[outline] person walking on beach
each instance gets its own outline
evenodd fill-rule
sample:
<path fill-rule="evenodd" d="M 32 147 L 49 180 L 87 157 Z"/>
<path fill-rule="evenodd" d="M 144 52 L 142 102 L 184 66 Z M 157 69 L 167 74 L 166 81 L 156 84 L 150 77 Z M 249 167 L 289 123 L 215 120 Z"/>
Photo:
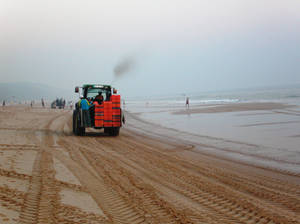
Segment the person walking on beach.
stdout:
<path fill-rule="evenodd" d="M 45 108 L 45 104 L 43 98 L 41 99 L 42 107 Z"/>
<path fill-rule="evenodd" d="M 5 100 L 3 100 L 3 104 L 2 104 L 4 108 L 5 104 Z"/>
<path fill-rule="evenodd" d="M 186 97 L 186 108 L 189 108 L 189 97 Z"/>

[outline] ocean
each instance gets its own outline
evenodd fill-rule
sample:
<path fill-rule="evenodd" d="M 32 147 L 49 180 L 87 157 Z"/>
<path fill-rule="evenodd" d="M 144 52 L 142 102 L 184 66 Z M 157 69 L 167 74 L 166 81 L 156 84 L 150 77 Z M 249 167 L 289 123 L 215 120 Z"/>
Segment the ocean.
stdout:
<path fill-rule="evenodd" d="M 300 101 L 300 85 L 296 85 L 292 86 L 288 86 L 273 88 L 269 87 L 263 88 L 259 88 L 236 90 L 219 91 L 201 92 L 197 92 L 174 94 L 170 95 L 158 96 L 150 96 L 139 98 L 130 98 L 128 102 L 130 104 L 138 104 L 151 103 L 155 105 L 172 105 L 174 106 L 185 105 L 186 97 L 189 97 L 191 105 L 206 104 L 224 104 L 228 103 L 249 102 L 273 102 L 294 103 L 298 104 Z"/>

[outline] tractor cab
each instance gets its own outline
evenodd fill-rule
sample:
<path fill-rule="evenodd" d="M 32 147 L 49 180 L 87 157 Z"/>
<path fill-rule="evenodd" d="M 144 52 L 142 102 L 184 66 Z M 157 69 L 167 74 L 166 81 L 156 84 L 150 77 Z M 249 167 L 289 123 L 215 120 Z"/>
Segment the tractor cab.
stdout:
<path fill-rule="evenodd" d="M 82 97 L 86 99 L 90 102 L 94 102 L 97 98 L 97 96 L 102 95 L 103 99 L 103 101 L 110 101 L 110 100 L 112 93 L 116 94 L 117 92 L 114 88 L 112 92 L 112 87 L 108 85 L 100 85 L 86 84 L 82 86 L 84 87 L 75 87 L 75 92 L 78 93 L 79 93 L 79 89 L 82 88 Z"/>

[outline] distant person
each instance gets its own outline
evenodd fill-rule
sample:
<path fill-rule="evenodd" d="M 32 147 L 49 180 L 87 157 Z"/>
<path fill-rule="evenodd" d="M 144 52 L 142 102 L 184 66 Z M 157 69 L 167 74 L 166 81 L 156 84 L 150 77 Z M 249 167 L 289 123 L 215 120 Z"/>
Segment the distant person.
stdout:
<path fill-rule="evenodd" d="M 102 92 L 98 92 L 98 94 L 95 98 L 94 103 L 96 101 L 99 105 L 102 104 L 104 97 L 103 99 Z"/>
<path fill-rule="evenodd" d="M 45 108 L 45 104 L 43 98 L 41 99 L 42 107 Z"/>
<path fill-rule="evenodd" d="M 189 97 L 186 97 L 186 108 L 189 108 Z"/>
<path fill-rule="evenodd" d="M 66 102 L 64 98 L 63 103 L 63 110 L 65 108 Z"/>
<path fill-rule="evenodd" d="M 86 127 L 90 127 L 91 125 L 91 120 L 90 116 L 89 109 L 91 106 L 91 105 L 88 100 L 82 97 L 79 102 L 79 107 L 81 108 L 83 117 L 84 126 Z"/>
<path fill-rule="evenodd" d="M 3 105 L 2 103 L 3 107 L 4 107 L 6 103 L 4 99 L 3 101 Z"/>
<path fill-rule="evenodd" d="M 31 105 L 30 103 L 31 109 L 33 106 L 33 101 L 31 101 Z"/>

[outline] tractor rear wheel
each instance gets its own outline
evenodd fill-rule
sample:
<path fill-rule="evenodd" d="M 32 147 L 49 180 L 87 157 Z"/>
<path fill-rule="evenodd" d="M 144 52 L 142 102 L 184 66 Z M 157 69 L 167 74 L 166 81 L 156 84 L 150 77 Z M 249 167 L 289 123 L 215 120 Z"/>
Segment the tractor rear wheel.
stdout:
<path fill-rule="evenodd" d="M 79 124 L 80 126 L 79 118 L 79 114 L 77 110 L 74 110 L 73 115 L 73 132 L 75 135 L 79 135 Z"/>
<path fill-rule="evenodd" d="M 73 124 L 72 122 L 73 133 L 76 134 L 76 110 L 74 110 L 73 113 Z"/>
<path fill-rule="evenodd" d="M 79 130 L 79 135 L 81 136 L 85 135 L 85 127 L 80 127 Z"/>
<path fill-rule="evenodd" d="M 110 135 L 113 136 L 118 136 L 119 135 L 120 127 L 114 127 L 110 129 Z"/>
<path fill-rule="evenodd" d="M 109 134 L 110 134 L 110 128 L 104 128 L 104 133 Z"/>
<path fill-rule="evenodd" d="M 73 113 L 73 131 L 75 135 L 81 136 L 85 134 L 85 127 L 81 127 L 81 123 L 79 110 L 78 112 L 76 109 Z"/>

